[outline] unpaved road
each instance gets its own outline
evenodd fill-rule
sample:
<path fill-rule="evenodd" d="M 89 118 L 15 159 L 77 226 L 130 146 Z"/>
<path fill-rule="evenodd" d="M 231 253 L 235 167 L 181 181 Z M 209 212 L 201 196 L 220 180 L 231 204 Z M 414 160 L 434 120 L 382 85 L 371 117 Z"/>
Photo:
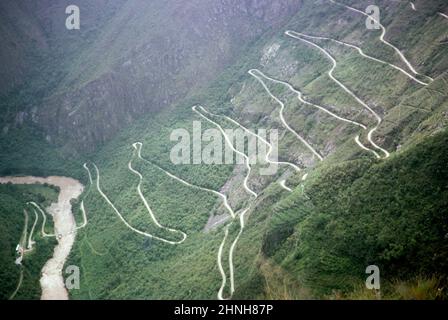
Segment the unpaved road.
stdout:
<path fill-rule="evenodd" d="M 24 227 L 21 239 L 20 240 L 20 245 L 24 251 L 25 249 L 26 251 L 26 243 L 27 237 L 28 223 L 29 219 L 28 212 L 25 210 L 23 210 L 24 216 Z"/>
<path fill-rule="evenodd" d="M 224 207 L 226 208 L 232 218 L 235 218 L 235 214 L 229 203 L 226 195 L 220 192 L 210 189 L 195 185 L 186 181 L 171 173 L 152 162 L 143 158 L 141 154 L 142 149 L 143 145 L 142 142 L 137 142 L 133 144 L 133 147 L 137 150 L 137 154 L 140 159 L 145 162 L 155 167 L 166 174 L 167 175 L 171 178 L 178 181 L 183 184 L 192 188 L 194 188 L 211 193 L 218 196 L 222 199 Z"/>
<path fill-rule="evenodd" d="M 279 183 L 281 187 L 285 189 L 286 191 L 290 192 L 294 191 L 292 189 L 286 186 L 286 182 L 285 180 L 281 180 Z"/>
<path fill-rule="evenodd" d="M 320 161 L 323 161 L 323 157 L 301 136 L 293 129 L 292 129 L 286 121 L 284 117 L 284 110 L 285 106 L 283 102 L 272 93 L 264 82 L 257 73 L 261 74 L 258 69 L 253 69 L 248 71 L 248 73 L 256 79 L 263 87 L 270 97 L 276 101 L 280 106 L 280 119 L 283 125 L 307 147 Z"/>
<path fill-rule="evenodd" d="M 9 298 L 9 300 L 13 300 L 20 289 L 21 285 L 22 285 L 24 272 L 23 270 L 23 266 L 19 267 L 21 268 L 19 276 L 19 280 L 17 286 L 15 290 L 11 295 Z"/>
<path fill-rule="evenodd" d="M 231 294 L 232 296 L 235 290 L 234 273 L 234 266 L 233 261 L 234 251 L 239 239 L 243 232 L 245 227 L 245 223 L 244 218 L 245 220 L 245 214 L 249 211 L 250 207 L 250 206 L 246 209 L 240 213 L 240 229 L 230 248 L 229 253 L 229 268 L 230 272 L 231 288 Z"/>
<path fill-rule="evenodd" d="M 358 146 L 362 149 L 366 151 L 371 152 L 379 159 L 380 158 L 379 154 L 375 151 L 367 147 L 363 144 L 362 144 L 360 140 L 360 136 L 358 134 L 355 138 L 355 141 Z"/>
<path fill-rule="evenodd" d="M 311 106 L 320 110 L 339 120 L 353 124 L 362 128 L 365 130 L 368 128 L 366 126 L 358 122 L 339 116 L 325 108 L 319 105 L 317 105 L 308 101 L 303 98 L 303 94 L 292 86 L 291 84 L 285 81 L 279 80 L 268 76 L 259 70 L 257 69 L 252 69 L 251 72 L 256 72 L 263 76 L 266 79 L 275 83 L 280 84 L 285 86 L 291 91 L 295 93 L 299 101 L 303 103 L 304 104 Z"/>
<path fill-rule="evenodd" d="M 80 182 L 72 178 L 52 176 L 45 178 L 39 177 L 27 176 L 25 177 L 4 177 L 0 178 L 0 183 L 4 184 L 11 183 L 21 185 L 38 184 L 42 184 L 46 183 L 58 187 L 60 191 L 57 202 L 50 205 L 48 212 L 53 216 L 55 232 L 58 236 L 57 239 L 58 243 L 55 248 L 51 259 L 47 261 L 42 270 L 40 282 L 42 290 L 41 300 L 68 300 L 68 293 L 65 287 L 62 273 L 63 267 L 69 254 L 74 242 L 76 234 L 76 223 L 72 211 L 71 200 L 76 199 L 82 194 L 84 187 Z"/>
<path fill-rule="evenodd" d="M 213 116 L 214 115 L 201 106 L 193 106 L 192 110 L 203 118 L 217 127 L 220 131 L 224 137 L 226 142 L 234 152 L 239 154 L 245 158 L 246 168 L 247 166 L 248 171 L 244 180 L 243 185 L 247 192 L 251 194 L 256 200 L 258 196 L 248 185 L 248 181 L 251 171 L 250 161 L 248 156 L 244 153 L 238 150 L 234 147 L 232 142 L 226 133 L 222 126 L 207 117 L 197 110 L 197 108 L 201 109 L 203 112 Z M 230 285 L 230 298 L 231 298 L 235 290 L 234 272 L 233 257 L 235 248 L 242 233 L 244 229 L 244 216 L 250 208 L 250 207 L 240 213 L 240 230 L 237 236 L 230 247 L 229 254 Z M 229 229 L 233 222 L 232 220 L 225 228 L 225 235 L 218 251 L 218 255 L 217 259 L 220 272 L 222 276 L 222 283 L 220 288 L 218 292 L 218 300 L 226 300 L 223 296 L 223 291 L 226 285 L 226 277 L 225 272 L 222 266 L 222 255 L 224 246 L 228 237 Z M 235 215 L 232 217 L 235 219 Z"/>
<path fill-rule="evenodd" d="M 173 245 L 176 245 L 184 242 L 188 235 L 180 231 L 164 227 L 159 224 L 152 211 L 145 202 L 145 207 L 150 211 L 148 211 L 152 219 L 158 227 L 169 230 L 173 232 L 178 232 L 182 234 L 182 239 L 178 241 L 173 241 L 162 238 L 146 232 L 140 230 L 130 225 L 113 203 L 108 197 L 102 190 L 100 186 L 100 173 L 98 167 L 93 163 L 97 176 L 96 181 L 96 187 L 98 191 L 103 198 L 110 206 L 125 225 L 134 232 L 146 237 L 150 238 L 166 243 Z M 132 168 L 131 161 L 128 164 L 129 169 L 135 173 Z M 139 196 L 144 198 L 139 187 Z M 92 176 L 86 164 L 85 168 L 89 172 L 89 176 Z M 146 200 L 143 201 L 146 202 Z"/>
<path fill-rule="evenodd" d="M 35 219 L 31 230 L 30 233 L 27 246 L 27 250 L 32 250 L 32 248 L 35 243 L 32 238 L 34 233 L 34 231 L 38 221 L 38 215 L 36 211 L 34 210 L 33 210 L 35 217 Z"/>
<path fill-rule="evenodd" d="M 204 113 L 210 114 L 206 109 L 201 106 L 194 106 L 193 105 L 192 110 L 203 118 L 217 127 L 220 131 L 224 137 L 226 142 L 233 151 L 238 154 L 242 156 L 245 160 L 246 166 L 248 171 L 246 176 L 244 180 L 244 186 L 245 190 L 255 198 L 259 197 L 258 196 L 256 192 L 255 192 L 249 187 L 248 182 L 251 173 L 251 169 L 249 157 L 247 155 L 240 151 L 235 148 L 231 140 L 228 136 L 223 128 L 219 124 L 207 117 L 203 114 L 197 110 L 197 108 L 201 109 Z"/>
<path fill-rule="evenodd" d="M 441 12 L 437 12 L 438 14 L 439 15 L 444 18 L 447 19 L 448 19 L 448 15 Z M 414 3 L 410 2 L 411 7 L 413 11 L 417 11 L 416 7 Z"/>
<path fill-rule="evenodd" d="M 217 296 L 219 300 L 225 300 L 223 294 L 227 281 L 226 274 L 222 265 L 222 257 L 223 251 L 228 235 L 229 229 L 237 216 L 229 204 L 226 195 L 223 194 L 214 190 L 198 186 L 190 183 L 178 177 L 146 159 L 142 157 L 141 153 L 143 145 L 142 142 L 137 142 L 133 144 L 133 146 L 137 152 L 138 157 L 143 161 L 157 168 L 170 177 L 189 187 L 212 193 L 221 197 L 224 205 L 228 211 L 230 216 L 232 219 L 229 224 L 225 228 L 225 234 L 218 251 L 217 261 L 219 270 L 222 278 L 222 283 Z M 244 217 L 249 208 L 240 213 L 240 229 L 230 248 L 229 253 L 230 286 L 231 296 L 235 290 L 233 257 L 235 248 L 244 229 Z M 222 219 L 218 220 L 213 226 L 227 221 L 229 217 L 227 215 Z"/>
<path fill-rule="evenodd" d="M 334 113 L 323 107 L 310 102 L 304 99 L 302 92 L 297 90 L 288 82 L 272 78 L 272 77 L 268 76 L 259 70 L 257 69 L 253 69 L 248 72 L 253 76 L 256 77 L 255 72 L 257 73 L 267 80 L 271 81 L 275 83 L 284 85 L 291 91 L 295 93 L 299 101 L 305 104 L 313 107 L 325 112 L 331 116 L 337 119 L 360 127 L 365 130 L 367 130 L 367 127 L 361 123 L 339 116 Z M 376 155 L 379 159 L 379 157 L 375 151 L 371 150 Z"/>
<path fill-rule="evenodd" d="M 217 261 L 218 266 L 222 279 L 221 287 L 220 288 L 217 295 L 218 300 L 226 300 L 223 296 L 223 292 L 226 285 L 226 275 L 224 269 L 222 265 L 222 257 L 223 249 L 225 245 L 228 236 L 229 230 L 229 226 L 231 225 L 227 225 L 225 228 L 225 234 L 223 240 L 220 245 L 218 252 Z"/>
<path fill-rule="evenodd" d="M 83 223 L 79 226 L 76 227 L 77 230 L 81 229 L 85 227 L 86 227 L 87 223 L 88 222 L 85 208 L 83 200 L 80 205 L 80 208 L 82 212 L 83 218 Z"/>
<path fill-rule="evenodd" d="M 45 229 L 46 221 L 46 214 L 42 208 L 39 205 L 34 202 L 30 202 L 29 204 L 34 206 L 41 214 L 43 218 L 43 221 L 41 227 L 41 231 L 42 237 L 53 237 L 56 235 L 54 234 L 50 234 L 46 233 Z M 34 211 L 36 212 L 35 209 Z"/>
<path fill-rule="evenodd" d="M 382 31 L 379 39 L 382 42 L 393 49 L 399 56 L 401 60 L 405 63 L 409 70 L 416 75 L 421 75 L 415 69 L 412 65 L 400 50 L 392 44 L 386 40 L 384 39 L 387 32 L 386 28 L 378 21 L 368 14 L 358 9 L 349 6 L 338 2 L 334 0 L 328 0 L 332 3 L 337 5 L 342 6 L 351 11 L 353 11 L 361 14 L 371 19 L 376 23 L 378 24 Z M 432 82 L 434 79 L 428 76 L 424 75 L 427 78 Z"/>
<path fill-rule="evenodd" d="M 372 138 L 373 134 L 378 128 L 382 122 L 382 118 L 365 102 L 346 86 L 340 81 L 335 77 L 333 73 L 337 67 L 337 62 L 333 56 L 326 50 L 322 47 L 312 42 L 305 39 L 304 36 L 299 33 L 289 30 L 285 32 L 286 35 L 296 39 L 304 42 L 320 50 L 332 63 L 332 68 L 327 72 L 328 76 L 346 92 L 350 95 L 360 104 L 365 108 L 375 117 L 377 121 L 377 125 L 369 131 L 367 137 L 371 145 L 385 154 L 385 158 L 389 158 L 390 154 L 389 152 L 375 143 Z"/>
<path fill-rule="evenodd" d="M 402 68 L 398 66 L 385 61 L 374 57 L 367 54 L 359 47 L 349 43 L 334 39 L 326 37 L 318 36 L 313 36 L 288 30 L 285 34 L 289 35 L 294 34 L 305 37 L 306 38 L 320 40 L 324 40 L 331 41 L 344 46 L 357 50 L 360 55 L 366 58 L 379 63 L 386 65 L 399 71 L 412 80 L 422 85 L 427 86 L 430 84 L 425 82 L 418 79 Z"/>
<path fill-rule="evenodd" d="M 164 226 L 160 224 L 145 197 L 143 194 L 141 187 L 143 182 L 143 175 L 138 171 L 132 167 L 132 162 L 133 158 L 128 164 L 128 166 L 129 170 L 139 177 L 139 182 L 137 186 L 137 192 L 139 195 L 143 203 L 155 225 L 161 229 L 165 230 L 172 233 L 178 233 L 182 235 L 182 239 L 178 241 L 165 241 L 171 244 L 180 244 L 184 242 L 187 238 L 187 234 L 179 230 L 178 230 Z M 137 151 L 136 145 L 134 145 L 134 147 Z"/>
<path fill-rule="evenodd" d="M 224 115 L 220 115 L 208 112 L 214 116 L 221 117 L 229 121 L 238 126 L 242 129 L 255 137 L 261 141 L 266 145 L 267 145 L 269 149 L 267 153 L 265 155 L 265 159 L 267 163 L 270 163 L 276 165 L 286 165 L 291 166 L 295 171 L 299 171 L 302 169 L 296 165 L 292 163 L 288 162 L 282 162 L 270 160 L 270 155 L 271 155 L 273 151 L 273 147 L 271 143 L 270 143 L 265 139 L 256 133 L 250 130 L 237 121 L 229 117 Z"/>

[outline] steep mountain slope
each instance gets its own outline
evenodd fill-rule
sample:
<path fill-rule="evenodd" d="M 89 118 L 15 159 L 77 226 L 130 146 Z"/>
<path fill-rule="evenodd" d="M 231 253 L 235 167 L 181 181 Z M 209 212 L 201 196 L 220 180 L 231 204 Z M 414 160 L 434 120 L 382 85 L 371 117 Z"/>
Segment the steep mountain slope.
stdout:
<path fill-rule="evenodd" d="M 247 1 L 248 14 L 260 24 L 251 24 L 245 15 L 235 20 L 234 30 L 224 21 L 211 22 L 196 36 L 189 15 L 207 8 L 203 3 L 184 7 L 187 29 L 159 30 L 164 34 L 193 37 L 190 44 L 214 41 L 220 46 L 228 34 L 248 32 L 247 38 L 238 37 L 242 48 L 229 49 L 230 56 L 213 59 L 216 47 L 209 47 L 208 55 L 194 55 L 204 49 L 199 46 L 191 53 L 199 62 L 178 61 L 179 73 L 157 81 L 159 87 L 141 87 L 142 93 L 157 97 L 159 112 L 146 114 L 127 126 L 96 151 L 72 160 L 78 167 L 57 168 L 83 180 L 88 187 L 82 198 L 89 218 L 88 226 L 78 233 L 69 263 L 81 266 L 81 289 L 69 291 L 73 299 L 112 299 L 126 298 L 169 299 L 262 298 L 283 299 L 376 297 L 361 290 L 365 282 L 365 268 L 372 263 L 380 267 L 382 278 L 381 294 L 385 298 L 446 298 L 447 235 L 446 206 L 448 93 L 447 52 L 448 21 L 437 13 L 447 10 L 443 0 L 415 1 L 416 12 L 405 2 L 378 1 L 385 32 L 366 29 L 364 11 L 370 2 L 321 0 L 296 2 Z M 295 166 L 282 164 L 275 175 L 261 176 L 259 170 L 264 164 L 251 165 L 249 174 L 246 164 L 229 165 L 207 164 L 175 165 L 171 159 L 171 151 L 177 142 L 169 139 L 174 129 L 186 129 L 193 138 L 194 121 L 201 121 L 202 131 L 212 128 L 236 129 L 240 125 L 254 132 L 258 129 L 278 129 L 278 160 Z M 97 122 L 114 132 L 118 122 L 129 123 L 126 116 L 139 108 L 139 96 L 122 95 L 122 102 L 115 96 L 136 79 L 152 78 L 157 73 L 149 61 L 165 66 L 162 52 L 156 51 L 146 60 L 144 46 L 118 63 L 109 63 L 114 50 L 135 47 L 126 41 L 141 41 L 128 36 L 146 29 L 135 23 L 135 30 L 128 27 L 104 56 L 104 65 L 92 65 L 112 34 L 106 33 L 78 58 L 88 78 L 114 66 L 114 73 L 129 67 L 133 72 L 112 76 L 113 89 L 105 84 L 101 103 L 123 103 L 122 111 L 112 108 L 105 119 L 102 110 L 87 111 L 87 102 L 73 116 L 88 119 L 73 125 L 96 138 L 82 138 L 75 133 L 66 140 L 61 133 L 62 145 L 75 138 L 85 147 L 88 141 L 105 141 L 102 128 L 92 132 L 88 123 Z M 154 7 L 135 14 L 135 19 L 147 17 L 151 11 L 160 19 L 170 15 L 172 6 Z M 70 76 L 81 92 L 94 86 L 70 69 Z M 218 10 L 217 15 L 235 10 L 238 18 L 241 6 L 221 1 L 224 11 Z M 214 27 L 226 30 L 221 40 L 201 33 Z M 281 9 L 275 10 L 280 18 L 269 17 L 272 8 L 283 8 L 289 2 L 290 20 Z M 115 15 L 118 26 L 124 24 L 126 14 Z M 172 86 L 182 94 L 166 97 Z M 161 39 L 156 48 L 172 49 Z M 72 92 L 72 101 L 88 101 Z M 129 13 L 131 3 L 124 3 L 124 12 Z M 45 112 L 53 109 L 51 99 Z"/>
<path fill-rule="evenodd" d="M 325 1 L 307 2 L 287 26 L 272 37 L 261 38 L 244 58 L 200 95 L 152 119 L 146 119 L 103 149 L 93 161 L 98 164 L 101 174 L 101 186 L 132 225 L 143 228 L 148 221 L 135 191 L 136 177 L 124 165 L 132 158 L 132 142 L 143 141 L 143 156 L 191 183 L 218 190 L 229 179 L 224 188 L 234 209 L 242 209 L 253 203 L 246 217 L 246 227 L 238 240 L 233 258 L 235 297 L 301 298 L 326 296 L 334 290 L 349 292 L 363 283 L 365 266 L 377 263 L 383 271 L 384 283 L 410 279 L 417 275 L 445 277 L 446 249 L 443 244 L 447 221 L 443 221 L 444 182 L 434 186 L 432 201 L 416 191 L 424 178 L 436 173 L 446 177 L 443 167 L 446 157 L 443 147 L 446 133 L 428 141 L 427 137 L 446 128 L 446 77 L 440 72 L 446 69 L 446 46 L 426 45 L 427 51 L 417 56 L 412 55 L 421 44 L 403 43 L 413 65 L 416 60 L 430 61 L 433 67 L 420 71 L 435 79 L 428 85 L 423 85 L 386 63 L 405 69 L 403 61 L 387 47 L 378 42 L 379 32 L 363 29 L 365 18 Z M 180 184 L 152 166 L 144 164 L 139 169 L 144 175 L 144 193 L 162 224 L 186 232 L 189 238 L 180 246 L 171 246 L 142 238 L 125 227 L 98 195 L 89 194 L 88 206 L 103 214 L 94 217 L 84 239 L 75 251 L 73 261 L 85 261 L 85 288 L 71 293 L 73 297 L 110 298 L 136 297 L 155 298 L 213 298 L 224 285 L 224 298 L 231 295 L 230 248 L 242 228 L 236 223 L 204 233 L 200 232 L 210 213 L 221 214 L 220 202 L 203 202 L 204 194 L 177 190 Z M 217 114 L 226 114 L 251 129 L 272 127 L 283 131 L 279 149 L 280 158 L 304 166 L 310 177 L 302 183 L 303 173 L 286 180 L 290 187 L 297 186 L 291 196 L 277 184 L 269 184 L 278 178 L 261 179 L 254 169 L 248 184 L 260 195 L 254 202 L 243 188 L 244 167 L 237 166 L 231 174 L 229 166 L 172 166 L 169 157 L 173 143 L 168 140 L 172 128 L 191 128 L 192 121 L 202 119 L 190 109 L 197 102 Z M 342 117 L 373 127 L 376 121 L 372 113 L 327 75 L 332 62 L 316 47 L 283 34 L 288 28 L 306 34 L 330 37 L 362 47 L 364 52 L 384 62 L 372 61 L 363 57 L 355 50 L 327 41 L 314 42 L 335 57 L 337 65 L 334 75 L 362 101 L 380 115 L 382 122 L 371 138 L 393 155 L 389 159 L 375 160 L 374 154 L 359 147 L 354 138 L 359 133 L 362 144 L 369 146 L 369 141 L 365 130 L 300 102 L 287 86 L 276 84 L 254 71 L 266 86 L 246 72 L 257 67 L 265 74 L 288 82 L 304 93 L 306 99 Z M 401 33 L 413 32 L 420 38 L 436 44 L 446 36 L 447 28 L 440 28 L 445 22 L 434 12 L 423 11 L 417 17 L 428 21 L 425 27 L 413 25 Z M 268 95 L 267 89 L 285 104 L 286 120 L 325 158 L 322 162 L 302 143 L 283 127 L 278 114 L 280 105 Z M 387 14 L 397 24 L 409 14 L 404 5 L 385 5 Z M 274 289 L 284 282 L 288 284 L 288 295 L 279 295 Z M 112 257 L 120 272 L 104 274 L 111 262 Z M 217 117 L 212 119 L 227 128 L 234 128 L 234 124 Z M 404 230 L 403 220 L 409 224 L 401 238 L 392 241 L 397 230 Z M 403 298 L 386 285 L 385 297 Z M 414 205 L 401 198 L 405 195 L 414 199 Z M 422 257 L 411 265 L 414 254 Z M 114 229 L 112 239 L 105 226 Z M 426 227 L 421 231 L 417 231 L 423 220 Z M 157 232 L 153 225 L 143 229 Z M 426 253 L 424 248 L 433 248 L 433 253 Z M 391 32 L 390 38 L 397 38 L 399 34 Z M 416 76 L 422 82 L 428 78 Z M 421 191 L 431 193 L 429 187 Z"/>
<path fill-rule="evenodd" d="M 41 45 L 33 45 L 34 52 L 24 51 L 22 68 L 31 70 L 31 74 L 11 74 L 20 79 L 11 94 L 8 78 L 4 78 L 5 83 L 3 104 L 8 110 L 3 116 L 8 124 L 19 115 L 23 121 L 36 123 L 45 133 L 46 139 L 60 145 L 68 145 L 76 150 L 87 151 L 94 150 L 96 145 L 106 141 L 120 129 L 139 117 L 142 113 L 159 110 L 177 101 L 215 78 L 216 74 L 232 63 L 247 45 L 265 31 L 283 24 L 298 7 L 300 2 L 291 0 L 265 1 L 178 1 L 81 1 L 34 1 L 18 5 L 13 0 L 2 5 L 6 16 L 27 15 L 17 21 L 6 20 L 4 37 L 8 44 L 12 40 L 29 45 L 37 39 Z M 66 30 L 65 25 L 65 7 L 70 4 L 77 4 L 81 11 L 82 26 L 80 31 Z M 15 51 L 22 52 L 21 48 L 14 43 L 1 49 L 3 56 L 15 58 Z M 16 29 L 26 34 L 22 36 L 8 33 Z M 29 18 L 34 25 L 20 25 Z M 25 33 L 31 28 L 36 31 L 36 35 Z"/>
<path fill-rule="evenodd" d="M 367 160 L 354 160 L 322 170 L 306 183 L 306 198 L 299 190 L 273 207 L 275 214 L 271 217 L 263 244 L 263 254 L 282 266 L 286 274 L 295 274 L 299 279 L 302 286 L 313 289 L 316 294 L 331 294 L 333 290 L 347 291 L 362 285 L 357 279 L 364 277 L 366 265 L 377 264 L 382 271 L 383 283 L 382 295 L 391 299 L 400 292 L 393 292 L 397 279 L 412 279 L 417 276 L 434 275 L 443 282 L 435 284 L 441 286 L 446 282 L 447 254 L 446 183 L 441 177 L 446 177 L 446 145 L 448 136 L 445 131 L 394 157 L 387 162 L 372 164 Z M 240 295 L 247 297 L 245 290 L 241 288 Z M 445 292 L 433 292 L 442 296 Z"/>

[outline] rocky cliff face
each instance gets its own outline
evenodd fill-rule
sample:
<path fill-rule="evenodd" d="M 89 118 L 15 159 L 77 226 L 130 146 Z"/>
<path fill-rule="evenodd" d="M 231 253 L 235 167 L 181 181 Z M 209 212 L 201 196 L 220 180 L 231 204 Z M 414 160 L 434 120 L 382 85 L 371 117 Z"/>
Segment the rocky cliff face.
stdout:
<path fill-rule="evenodd" d="M 143 1 L 102 1 L 93 5 L 87 1 L 75 1 L 81 11 L 81 31 L 69 31 L 65 29 L 65 7 L 63 3 L 31 2 L 24 10 L 36 14 L 35 21 L 46 38 L 42 39 L 43 57 L 39 70 L 36 74 L 34 83 L 22 89 L 22 95 L 28 95 L 27 103 L 17 106 L 17 112 L 25 116 L 25 122 L 32 121 L 45 130 L 48 140 L 61 145 L 70 145 L 81 151 L 93 150 L 97 144 L 106 141 L 118 130 L 146 112 L 154 112 L 172 104 L 213 80 L 252 41 L 268 30 L 285 23 L 300 7 L 300 0 L 241 0 Z M 57 79 L 57 83 L 47 83 L 49 79 Z M 38 82 L 38 87 L 29 89 Z M 42 97 L 37 100 L 34 96 Z"/>

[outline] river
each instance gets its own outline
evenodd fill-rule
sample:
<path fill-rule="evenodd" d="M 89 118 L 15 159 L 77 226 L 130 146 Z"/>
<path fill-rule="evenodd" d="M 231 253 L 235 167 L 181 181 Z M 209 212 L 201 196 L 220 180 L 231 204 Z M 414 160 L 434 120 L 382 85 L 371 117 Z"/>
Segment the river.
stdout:
<path fill-rule="evenodd" d="M 53 256 L 47 261 L 42 270 L 41 274 L 40 283 L 42 289 L 41 300 L 68 300 L 68 292 L 64 285 L 63 272 L 64 265 L 69 255 L 75 240 L 76 234 L 76 223 L 72 211 L 71 200 L 77 199 L 83 192 L 84 186 L 77 180 L 66 177 L 52 176 L 45 178 L 28 176 L 22 177 L 0 177 L 0 184 L 10 183 L 19 185 L 32 184 L 44 184 L 44 183 L 58 187 L 60 191 L 57 202 L 51 204 L 47 211 L 53 218 L 56 237 L 58 243 L 54 249 Z"/>

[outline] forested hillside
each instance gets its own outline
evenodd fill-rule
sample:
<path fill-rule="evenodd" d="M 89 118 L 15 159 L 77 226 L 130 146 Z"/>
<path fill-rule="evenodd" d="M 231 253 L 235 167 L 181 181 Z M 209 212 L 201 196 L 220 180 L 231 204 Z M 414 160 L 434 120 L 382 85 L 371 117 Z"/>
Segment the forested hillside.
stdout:
<path fill-rule="evenodd" d="M 42 224 L 42 217 L 38 216 L 37 221 L 32 206 L 26 204 L 27 202 L 34 201 L 45 207 L 56 198 L 58 190 L 55 190 L 46 186 L 24 186 L 0 185 L 0 235 L 2 243 L 0 257 L 0 281 L 2 285 L 0 289 L 0 300 L 13 299 L 39 299 L 41 294 L 39 281 L 42 267 L 52 254 L 53 248 L 56 242 L 54 238 L 46 238 L 39 234 Z M 29 238 L 36 242 L 34 249 L 25 254 L 21 265 L 15 265 L 14 261 L 18 256 L 16 252 L 16 246 L 22 242 L 23 235 L 26 247 Z M 33 231 L 33 226 L 35 220 L 37 222 Z M 47 226 L 49 233 L 51 227 Z M 26 211 L 26 218 L 24 210 Z"/>
<path fill-rule="evenodd" d="M 99 20 L 109 27 L 114 21 L 121 30 L 108 28 L 79 40 L 83 45 L 74 67 L 70 67 L 56 91 L 49 87 L 37 113 L 44 114 L 60 128 L 47 128 L 52 122 L 24 121 L 22 125 L 7 125 L 3 131 L 0 173 L 7 174 L 63 175 L 80 179 L 86 188 L 74 206 L 76 219 L 80 222 L 82 201 L 89 223 L 78 232 L 67 264 L 81 267 L 80 288 L 68 292 L 73 299 L 447 299 L 448 227 L 447 142 L 448 106 L 448 19 L 444 18 L 448 8 L 445 0 L 397 1 L 375 1 L 380 9 L 381 29 L 367 29 L 365 10 L 370 1 L 338 0 L 297 1 L 236 1 L 183 3 L 179 1 L 153 2 L 142 7 L 124 0 L 112 8 L 104 1 L 110 19 Z M 229 146 L 223 129 L 240 129 L 263 145 L 278 148 L 278 160 L 254 164 L 173 164 L 172 151 L 178 142 L 171 138 L 175 129 L 190 133 L 192 148 L 201 138 L 194 135 L 193 127 L 200 121 L 202 131 L 217 129 L 223 146 Z M 20 238 L 23 206 L 29 199 L 2 191 L 0 204 L 7 208 L 7 203 L 15 213 L 7 237 Z M 381 272 L 381 291 L 366 290 L 366 266 L 377 265 Z M 265 142 L 254 134 L 260 130 L 278 130 L 279 140 Z M 273 175 L 261 175 L 260 168 L 276 162 L 278 169 Z M 17 273 L 6 250 L 1 258 L 9 264 L 7 274 Z M 248 141 L 232 154 L 248 155 Z M 24 91 L 18 95 L 8 92 L 8 98 L 23 98 Z"/>

